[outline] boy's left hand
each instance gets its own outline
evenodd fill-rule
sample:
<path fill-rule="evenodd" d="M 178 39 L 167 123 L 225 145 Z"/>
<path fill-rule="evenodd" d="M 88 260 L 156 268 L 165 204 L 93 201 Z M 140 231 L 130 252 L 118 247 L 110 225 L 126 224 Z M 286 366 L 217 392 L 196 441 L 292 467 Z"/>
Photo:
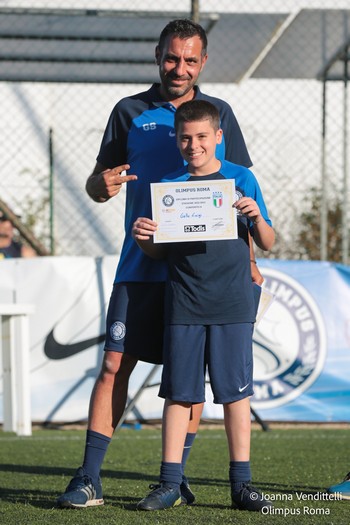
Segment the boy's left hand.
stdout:
<path fill-rule="evenodd" d="M 249 218 L 253 223 L 257 224 L 262 218 L 259 207 L 254 199 L 247 197 L 242 197 L 233 204 L 236 209 L 241 212 L 241 214 Z"/>
<path fill-rule="evenodd" d="M 260 286 L 263 284 L 264 280 L 264 278 L 261 273 L 256 263 L 251 261 L 251 271 L 252 281 Z"/>

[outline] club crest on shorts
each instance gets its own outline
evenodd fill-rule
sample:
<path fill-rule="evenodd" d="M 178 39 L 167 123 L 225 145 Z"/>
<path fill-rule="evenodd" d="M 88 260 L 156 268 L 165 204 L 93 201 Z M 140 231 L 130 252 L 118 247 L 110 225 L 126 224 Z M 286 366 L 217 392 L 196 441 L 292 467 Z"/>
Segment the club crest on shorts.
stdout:
<path fill-rule="evenodd" d="M 214 193 L 213 191 L 213 201 L 214 207 L 219 208 L 222 206 L 223 202 L 223 193 L 219 191 L 215 191 Z"/>
<path fill-rule="evenodd" d="M 254 395 L 252 399 L 252 405 L 257 409 L 267 409 L 277 407 L 297 398 L 313 384 L 322 371 L 326 355 L 326 335 L 324 322 L 318 307 L 314 300 L 306 289 L 298 282 L 285 273 L 262 267 L 261 271 L 265 281 L 264 287 L 274 294 L 275 298 L 272 304 L 254 331 L 253 340 L 254 362 Z"/>
<path fill-rule="evenodd" d="M 110 330 L 110 335 L 113 341 L 118 341 L 124 338 L 126 333 L 126 329 L 125 325 L 121 322 L 120 321 L 116 321 L 111 325 Z"/>

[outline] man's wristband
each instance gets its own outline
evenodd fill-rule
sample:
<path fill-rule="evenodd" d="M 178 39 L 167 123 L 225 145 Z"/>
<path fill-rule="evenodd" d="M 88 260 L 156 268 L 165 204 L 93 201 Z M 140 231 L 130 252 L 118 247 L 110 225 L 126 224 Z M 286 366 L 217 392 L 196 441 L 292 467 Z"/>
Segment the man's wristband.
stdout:
<path fill-rule="evenodd" d="M 257 264 L 256 260 L 252 259 L 250 259 L 250 262 L 256 264 Z"/>

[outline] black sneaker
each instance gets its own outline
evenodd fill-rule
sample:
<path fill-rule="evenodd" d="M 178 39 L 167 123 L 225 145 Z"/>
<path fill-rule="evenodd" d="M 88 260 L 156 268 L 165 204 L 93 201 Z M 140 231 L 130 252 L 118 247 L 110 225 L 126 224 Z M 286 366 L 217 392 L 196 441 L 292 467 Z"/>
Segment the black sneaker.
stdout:
<path fill-rule="evenodd" d="M 63 508 L 82 508 L 102 505 L 104 504 L 101 481 L 99 478 L 97 485 L 94 485 L 91 478 L 85 474 L 83 467 L 79 467 L 74 476 L 71 480 L 64 493 L 56 501 L 58 507 Z"/>
<path fill-rule="evenodd" d="M 273 507 L 270 501 L 266 500 L 263 496 L 257 489 L 252 486 L 244 483 L 239 492 L 235 492 L 231 489 L 232 508 L 237 508 L 241 510 L 256 511 L 260 511 L 266 507 Z"/>
<path fill-rule="evenodd" d="M 183 478 L 183 480 L 180 486 L 181 498 L 182 504 L 185 505 L 191 505 L 193 504 L 195 500 L 195 496 L 191 490 L 189 484 L 187 480 Z"/>
<path fill-rule="evenodd" d="M 139 510 L 152 511 L 165 509 L 181 505 L 181 494 L 180 489 L 177 489 L 165 486 L 164 484 L 156 485 L 150 485 L 151 491 L 149 494 L 138 503 L 137 508 Z"/>

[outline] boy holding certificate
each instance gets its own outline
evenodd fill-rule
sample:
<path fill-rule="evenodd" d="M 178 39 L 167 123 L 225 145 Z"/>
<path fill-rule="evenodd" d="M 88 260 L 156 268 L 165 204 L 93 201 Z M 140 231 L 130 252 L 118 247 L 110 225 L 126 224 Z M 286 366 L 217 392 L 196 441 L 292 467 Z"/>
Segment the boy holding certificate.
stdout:
<path fill-rule="evenodd" d="M 225 425 L 230 457 L 229 476 L 231 487 L 232 507 L 258 512 L 270 504 L 250 483 L 250 430 L 251 422 L 249 398 L 253 393 L 252 334 L 255 317 L 255 308 L 251 275 L 248 236 L 250 229 L 256 243 L 261 249 L 268 250 L 273 246 L 275 237 L 258 183 L 250 170 L 215 157 L 215 149 L 222 139 L 218 111 L 210 102 L 199 100 L 192 100 L 181 105 L 174 116 L 178 148 L 188 165 L 165 178 L 163 182 L 201 181 L 210 187 L 210 181 L 220 179 L 235 179 L 237 200 L 232 204 L 237 211 L 238 227 L 238 238 L 230 240 L 219 240 L 165 243 L 153 243 L 153 236 L 158 224 L 148 218 L 138 218 L 133 224 L 133 237 L 145 253 L 151 257 L 167 259 L 168 279 L 166 283 L 164 353 L 164 365 L 159 396 L 165 398 L 163 418 L 163 455 L 160 473 L 160 485 L 137 504 L 139 510 L 157 510 L 172 507 L 181 503 L 180 485 L 182 480 L 181 459 L 192 404 L 205 401 L 205 372 L 208 368 L 215 403 L 223 404 Z"/>

